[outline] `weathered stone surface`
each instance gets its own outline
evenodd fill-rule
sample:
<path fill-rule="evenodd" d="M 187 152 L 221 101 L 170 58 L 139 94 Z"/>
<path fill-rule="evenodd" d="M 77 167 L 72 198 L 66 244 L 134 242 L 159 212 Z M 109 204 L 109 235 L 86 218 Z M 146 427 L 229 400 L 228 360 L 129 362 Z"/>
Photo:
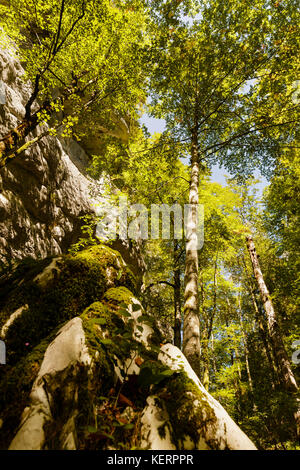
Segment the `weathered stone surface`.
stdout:
<path fill-rule="evenodd" d="M 0 262 L 5 263 L 11 260 L 21 259 L 27 256 L 42 257 L 59 254 L 66 251 L 79 237 L 81 221 L 77 218 L 92 211 L 92 202 L 89 189 L 92 182 L 83 172 L 88 162 L 87 156 L 77 143 L 64 141 L 63 145 L 57 138 L 49 136 L 39 141 L 0 171 Z M 6 50 L 0 50 L 0 79 L 4 83 L 5 99 L 5 105 L 0 105 L 0 138 L 13 128 L 24 117 L 25 111 L 24 107 L 31 93 L 30 84 L 24 82 L 22 78 L 24 72 L 15 54 Z M 33 134 L 37 135 L 42 131 L 39 127 Z"/>
<path fill-rule="evenodd" d="M 117 449 L 132 445 L 138 448 L 158 450 L 255 449 L 253 444 L 231 419 L 222 407 L 204 388 L 179 349 L 170 344 L 159 346 L 161 340 L 154 319 L 146 315 L 135 295 L 128 287 L 134 289 L 132 274 L 119 254 L 105 245 L 99 245 L 71 256 L 63 256 L 53 261 L 47 259 L 47 265 L 37 261 L 23 274 L 22 283 L 16 273 L 11 282 L 17 286 L 7 296 L 7 304 L 3 304 L 4 324 L 12 313 L 16 317 L 6 331 L 6 341 L 10 352 L 7 372 L 0 381 L 0 418 L 3 422 L 0 447 L 14 449 Z M 17 304 L 13 303 L 14 294 L 23 292 L 22 301 L 26 295 L 28 287 L 28 303 L 18 304 L 20 296 L 16 296 Z"/>
<path fill-rule="evenodd" d="M 166 344 L 161 347 L 161 351 L 158 358 L 162 363 L 174 370 L 184 374 L 187 379 L 187 384 L 183 387 L 186 403 L 190 402 L 190 406 L 188 407 L 189 415 L 186 414 L 180 418 L 186 420 L 190 419 L 190 431 L 183 433 L 180 444 L 180 449 L 195 449 L 202 450 L 206 449 L 233 450 L 256 450 L 255 446 L 251 441 L 230 417 L 224 409 L 207 391 L 203 386 L 182 352 L 175 346 L 171 344 Z M 179 417 L 182 411 L 176 402 L 176 399 L 173 394 L 174 405 L 175 410 Z M 192 385 L 189 391 L 188 380 Z M 183 410 L 185 411 L 186 405 L 184 404 Z"/>
<path fill-rule="evenodd" d="M 81 233 L 81 216 L 96 211 L 97 201 L 103 203 L 102 188 L 100 183 L 87 176 L 86 169 L 90 161 L 84 149 L 72 139 L 58 139 L 48 135 L 29 148 L 0 171 L 0 265 L 26 257 L 41 258 L 66 252 L 70 246 L 77 241 Z M 23 80 L 24 71 L 20 63 L 16 51 L 0 50 L 0 81 L 5 104 L 0 104 L 0 139 L 15 127 L 25 115 L 25 107 L 32 90 L 31 85 Z M 122 242 L 116 240 L 111 246 L 120 252 L 137 277 L 141 278 L 145 268 L 138 246 L 132 244 L 130 240 Z M 96 154 L 95 140 L 92 134 L 86 136 L 84 141 L 85 149 L 92 145 Z M 40 125 L 28 138 L 35 137 L 43 133 Z M 37 110 L 37 104 L 34 104 L 32 109 Z M 123 138 L 117 133 L 117 138 Z"/>
<path fill-rule="evenodd" d="M 152 396 L 147 397 L 147 405 L 144 410 L 141 419 L 141 448 L 149 450 L 177 450 L 171 438 L 170 429 L 169 415 L 161 404 L 160 406 L 158 397 Z"/>
<path fill-rule="evenodd" d="M 0 336 L 3 339 L 5 339 L 6 334 L 9 329 L 16 319 L 21 316 L 24 310 L 27 309 L 28 309 L 28 305 L 26 305 L 19 308 L 13 313 L 11 314 L 9 318 L 5 323 L 1 329 Z"/>
<path fill-rule="evenodd" d="M 89 368 L 91 361 L 85 342 L 85 335 L 82 326 L 82 320 L 78 317 L 71 320 L 59 331 L 57 336 L 54 341 L 50 344 L 46 352 L 38 375 L 31 392 L 29 406 L 24 409 L 19 429 L 10 446 L 9 450 L 39 450 L 43 448 L 45 444 L 45 425 L 53 420 L 53 407 L 56 405 L 53 398 L 53 393 L 58 386 L 60 389 L 60 395 L 66 403 L 72 401 L 74 402 L 69 416 L 61 432 L 61 449 L 76 449 L 76 431 L 74 418 L 77 412 L 76 408 L 77 400 L 76 382 L 72 382 L 71 378 L 67 379 L 67 373 L 61 374 L 61 373 L 79 364 Z"/>
<path fill-rule="evenodd" d="M 86 170 L 90 161 L 84 149 L 72 139 L 58 139 L 48 135 L 29 148 L 0 171 L 0 266 L 27 257 L 40 258 L 65 253 L 72 244 L 76 242 L 81 234 L 81 216 L 97 211 L 97 203 L 106 201 L 101 184 L 88 176 Z M 31 85 L 23 80 L 24 71 L 20 63 L 16 51 L 0 50 L 0 81 L 5 104 L 0 104 L 0 139 L 15 127 L 25 115 L 25 107 L 32 90 Z M 123 241 L 115 240 L 111 246 L 120 252 L 137 277 L 140 283 L 145 267 L 139 246 L 128 240 Z M 40 126 L 28 138 L 38 136 L 43 132 Z M 37 104 L 33 104 L 33 110 L 37 110 Z M 85 136 L 85 148 L 89 136 Z"/>

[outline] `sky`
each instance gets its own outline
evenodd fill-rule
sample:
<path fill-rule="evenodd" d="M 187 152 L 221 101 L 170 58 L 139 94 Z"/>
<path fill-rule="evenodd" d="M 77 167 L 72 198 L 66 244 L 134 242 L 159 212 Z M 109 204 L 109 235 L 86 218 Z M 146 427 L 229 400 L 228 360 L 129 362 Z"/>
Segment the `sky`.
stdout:
<path fill-rule="evenodd" d="M 161 119 L 157 119 L 150 117 L 145 113 L 140 119 L 140 123 L 145 125 L 150 133 L 153 134 L 156 132 L 161 133 L 165 130 L 165 122 Z M 226 185 L 226 180 L 225 175 L 230 176 L 227 170 L 216 165 L 212 166 L 212 173 L 211 180 L 220 184 L 224 186 Z M 268 185 L 268 181 L 260 173 L 258 169 L 254 175 L 256 179 L 258 179 L 261 181 L 256 186 L 258 190 L 258 194 L 262 196 L 263 189 Z"/>

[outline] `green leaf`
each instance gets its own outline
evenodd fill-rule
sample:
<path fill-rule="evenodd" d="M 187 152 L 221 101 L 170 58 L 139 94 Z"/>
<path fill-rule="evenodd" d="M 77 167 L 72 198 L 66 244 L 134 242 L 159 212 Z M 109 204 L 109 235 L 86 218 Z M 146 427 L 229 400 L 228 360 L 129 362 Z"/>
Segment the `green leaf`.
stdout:
<path fill-rule="evenodd" d="M 133 429 L 135 427 L 134 424 L 130 423 L 126 424 L 123 426 L 123 429 L 128 430 Z"/>

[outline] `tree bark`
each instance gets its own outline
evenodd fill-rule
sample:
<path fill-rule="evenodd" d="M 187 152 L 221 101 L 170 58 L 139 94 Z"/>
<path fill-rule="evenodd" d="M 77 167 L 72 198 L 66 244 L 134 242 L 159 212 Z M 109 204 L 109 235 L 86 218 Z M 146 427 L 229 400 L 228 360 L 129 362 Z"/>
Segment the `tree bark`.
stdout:
<path fill-rule="evenodd" d="M 189 199 L 190 209 L 188 214 L 187 227 L 186 258 L 185 273 L 184 314 L 183 339 L 183 353 L 187 358 L 197 375 L 200 376 L 200 332 L 199 309 L 198 278 L 198 251 L 197 247 L 198 243 L 197 234 L 197 208 L 199 197 L 198 193 L 199 179 L 199 158 L 198 145 L 197 128 L 195 128 L 192 135 L 191 164 L 191 175 Z"/>
<path fill-rule="evenodd" d="M 180 273 L 181 275 L 178 257 L 178 246 L 174 240 L 174 345 L 180 349 L 181 349 L 181 326 L 182 322 L 181 315 L 181 294 L 180 289 L 181 291 Z"/>
<path fill-rule="evenodd" d="M 254 291 L 254 286 L 249 274 L 244 256 L 242 256 L 243 265 L 248 286 L 248 290 L 251 297 L 255 318 L 259 329 L 259 333 L 263 344 L 264 351 L 268 361 L 270 368 L 272 379 L 272 388 L 274 389 L 278 380 L 278 375 L 277 370 L 272 354 L 270 340 L 269 340 L 265 325 L 265 320 L 262 313 L 259 308 L 257 302 Z"/>
<path fill-rule="evenodd" d="M 201 311 L 204 322 L 204 326 L 202 330 L 200 339 L 201 351 L 201 362 L 200 366 L 202 374 L 202 383 L 205 389 L 209 391 L 209 379 L 210 381 L 209 373 L 209 352 L 208 348 L 209 340 L 209 321 L 207 311 L 205 305 L 205 296 L 203 284 L 203 278 L 201 275 L 200 280 L 201 302 L 202 306 L 201 307 Z"/>
<path fill-rule="evenodd" d="M 0 169 L 10 160 L 16 157 L 20 152 L 18 152 L 18 147 L 22 146 L 25 142 L 25 138 L 36 128 L 39 122 L 39 113 L 44 112 L 48 113 L 51 112 L 51 106 L 49 102 L 45 102 L 39 109 L 39 110 L 30 116 L 23 119 L 21 123 L 14 129 L 4 136 L 0 141 Z"/>
<path fill-rule="evenodd" d="M 200 340 L 201 346 L 201 358 L 202 380 L 203 385 L 207 391 L 209 389 L 210 375 L 210 365 L 209 344 L 212 334 L 213 322 L 216 314 L 217 306 L 217 282 L 218 270 L 217 272 L 218 264 L 218 253 L 215 260 L 213 283 L 214 281 L 213 300 L 213 307 L 209 316 L 205 306 L 205 296 L 203 282 L 202 277 L 200 281 L 201 292 L 202 310 L 202 314 L 204 321 L 205 325 L 202 332 Z"/>
<path fill-rule="evenodd" d="M 295 378 L 291 369 L 290 363 L 284 346 L 275 311 L 266 285 L 263 276 L 259 263 L 258 258 L 253 240 L 251 236 L 246 238 L 247 242 L 247 246 L 252 264 L 254 275 L 256 279 L 265 311 L 267 316 L 268 329 L 271 340 L 275 358 L 278 365 L 281 382 L 288 391 L 297 392 L 298 388 Z"/>
<path fill-rule="evenodd" d="M 254 397 L 254 390 L 252 377 L 250 368 L 249 359 L 249 350 L 247 342 L 247 336 L 244 328 L 242 311 L 241 302 L 241 296 L 239 295 L 238 299 L 239 309 L 239 313 L 241 329 L 243 340 L 244 351 L 246 368 L 250 392 L 253 404 L 253 411 L 256 412 L 257 408 Z"/>

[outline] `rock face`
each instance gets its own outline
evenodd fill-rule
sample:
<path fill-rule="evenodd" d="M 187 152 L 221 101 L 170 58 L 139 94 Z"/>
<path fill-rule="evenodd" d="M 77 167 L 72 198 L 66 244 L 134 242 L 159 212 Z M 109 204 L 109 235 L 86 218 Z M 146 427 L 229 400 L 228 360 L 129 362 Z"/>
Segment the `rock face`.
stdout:
<path fill-rule="evenodd" d="M 91 211 L 92 202 L 89 192 L 90 181 L 84 173 L 84 169 L 88 162 L 87 156 L 77 143 L 73 142 L 61 143 L 57 138 L 49 136 L 44 138 L 27 150 L 24 154 L 8 164 L 0 173 L 0 262 L 2 263 L 30 256 L 36 258 L 63 253 L 77 240 L 80 233 L 81 221 L 77 218 Z M 0 76 L 2 103 L 0 101 L 0 138 L 16 126 L 17 122 L 23 118 L 25 113 L 24 107 L 31 93 L 30 84 L 24 82 L 22 78 L 24 71 L 14 53 L 7 50 L 0 50 Z M 34 137 L 42 131 L 38 127 Z"/>
<path fill-rule="evenodd" d="M 10 444 L 10 450 L 28 449 L 39 450 L 45 446 L 45 433 L 44 428 L 47 423 L 51 421 L 52 417 L 50 396 L 52 398 L 58 385 L 60 386 L 61 394 L 66 401 L 72 399 L 74 407 L 60 433 L 60 438 L 63 449 L 76 449 L 75 437 L 76 433 L 75 418 L 78 413 L 76 399 L 78 395 L 78 389 L 71 380 L 66 380 L 69 375 L 65 373 L 72 365 L 75 370 L 77 364 L 87 367 L 91 365 L 91 360 L 85 342 L 85 337 L 81 319 L 77 317 L 71 320 L 59 331 L 57 336 L 47 349 L 38 375 L 34 383 L 30 396 L 30 406 L 25 408 L 21 419 L 20 430 Z M 56 383 L 54 388 L 51 389 L 51 378 L 56 377 Z"/>
<path fill-rule="evenodd" d="M 89 161 L 84 149 L 71 139 L 59 139 L 47 135 L 0 170 L 0 266 L 28 257 L 39 258 L 65 253 L 72 244 L 76 242 L 81 234 L 81 216 L 97 211 L 97 203 L 105 200 L 101 184 L 87 176 L 86 171 Z M 15 127 L 25 114 L 25 106 L 31 94 L 31 86 L 22 79 L 24 71 L 14 51 L 0 49 L 0 138 Z M 141 281 L 145 266 L 139 245 L 132 244 L 131 240 L 116 240 L 112 242 L 112 247 L 120 252 L 135 274 Z M 28 139 L 40 135 L 42 131 L 39 127 Z"/>

